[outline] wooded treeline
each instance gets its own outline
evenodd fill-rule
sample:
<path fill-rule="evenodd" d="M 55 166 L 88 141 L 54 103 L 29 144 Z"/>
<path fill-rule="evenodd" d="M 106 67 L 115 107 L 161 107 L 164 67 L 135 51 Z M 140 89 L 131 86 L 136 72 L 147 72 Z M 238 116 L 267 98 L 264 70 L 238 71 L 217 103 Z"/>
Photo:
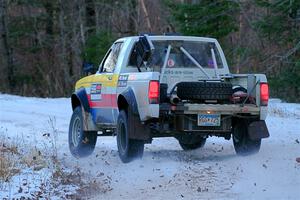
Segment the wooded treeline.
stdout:
<path fill-rule="evenodd" d="M 300 0 L 194 0 L 121 0 L 117 1 L 103 0 L 0 0 L 0 92 L 12 93 L 30 96 L 69 96 L 73 89 L 74 83 L 83 76 L 82 67 L 83 62 L 91 62 L 98 65 L 112 41 L 119 37 L 144 33 L 150 33 L 162 34 L 166 32 L 178 32 L 189 35 L 217 37 L 222 45 L 233 73 L 267 73 L 271 86 L 272 96 L 282 98 L 291 101 L 300 101 Z"/>

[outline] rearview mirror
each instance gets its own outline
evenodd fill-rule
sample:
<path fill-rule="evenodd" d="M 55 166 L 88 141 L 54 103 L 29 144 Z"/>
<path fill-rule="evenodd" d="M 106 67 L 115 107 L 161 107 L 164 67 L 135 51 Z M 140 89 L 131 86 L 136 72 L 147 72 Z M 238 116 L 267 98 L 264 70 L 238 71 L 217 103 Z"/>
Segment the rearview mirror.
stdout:
<path fill-rule="evenodd" d="M 97 69 L 94 65 L 93 63 L 88 62 L 84 61 L 82 65 L 84 73 L 85 73 L 85 75 L 93 74 L 96 73 Z"/>
<path fill-rule="evenodd" d="M 135 45 L 135 49 L 134 50 L 136 54 L 136 64 L 139 71 L 140 71 L 140 68 L 143 64 L 148 62 L 151 56 L 154 49 L 154 47 L 151 41 L 148 36 L 149 35 L 143 35 L 145 36 L 140 36 L 138 41 Z"/>

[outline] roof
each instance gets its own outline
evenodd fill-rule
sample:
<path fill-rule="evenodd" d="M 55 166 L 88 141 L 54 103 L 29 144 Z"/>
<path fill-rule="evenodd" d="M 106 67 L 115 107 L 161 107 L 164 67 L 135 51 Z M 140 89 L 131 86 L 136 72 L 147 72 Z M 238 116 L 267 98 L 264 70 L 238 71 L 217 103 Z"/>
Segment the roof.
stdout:
<path fill-rule="evenodd" d="M 177 36 L 171 35 L 173 36 L 165 35 L 157 35 L 155 36 L 150 36 L 148 37 L 152 40 L 176 40 L 193 41 L 199 41 L 212 42 L 216 42 L 218 41 L 214 38 L 205 37 L 187 36 Z M 129 36 L 131 37 L 126 37 L 118 39 L 117 41 L 119 42 L 130 39 L 135 40 L 139 40 L 137 39 L 141 36 Z"/>

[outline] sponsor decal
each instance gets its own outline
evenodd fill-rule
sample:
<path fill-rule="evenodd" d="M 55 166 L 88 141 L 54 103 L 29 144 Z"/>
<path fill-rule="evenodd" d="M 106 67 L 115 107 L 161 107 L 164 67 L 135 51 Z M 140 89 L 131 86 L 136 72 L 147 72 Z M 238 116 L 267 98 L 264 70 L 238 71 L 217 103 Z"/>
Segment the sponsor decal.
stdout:
<path fill-rule="evenodd" d="M 126 87 L 127 85 L 127 81 L 119 81 L 118 83 L 118 87 Z"/>
<path fill-rule="evenodd" d="M 130 75 L 120 75 L 118 81 L 118 85 L 116 86 L 121 87 L 126 87 L 127 86 L 128 76 Z"/>
<path fill-rule="evenodd" d="M 175 63 L 176 62 L 172 59 L 168 59 L 167 63 L 168 67 L 174 67 Z"/>
<path fill-rule="evenodd" d="M 121 81 L 127 81 L 128 80 L 128 76 L 130 75 L 120 75 L 118 80 Z"/>
<path fill-rule="evenodd" d="M 137 80 L 137 78 L 135 74 L 131 74 L 130 76 L 129 74 L 128 80 L 132 81 Z"/>
<path fill-rule="evenodd" d="M 102 85 L 98 83 L 96 84 L 92 84 L 91 86 L 90 93 L 91 97 L 91 101 L 100 101 L 102 98 L 101 92 L 102 88 Z"/>
<path fill-rule="evenodd" d="M 193 72 L 191 71 L 187 71 L 177 70 L 171 69 L 173 70 L 168 69 L 170 70 L 165 70 L 164 76 L 165 75 L 193 75 Z"/>

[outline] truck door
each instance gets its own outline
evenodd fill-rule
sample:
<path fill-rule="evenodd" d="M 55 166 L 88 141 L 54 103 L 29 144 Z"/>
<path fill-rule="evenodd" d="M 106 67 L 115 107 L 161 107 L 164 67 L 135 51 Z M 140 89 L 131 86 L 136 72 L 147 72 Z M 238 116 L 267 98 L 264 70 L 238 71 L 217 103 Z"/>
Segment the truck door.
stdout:
<path fill-rule="evenodd" d="M 117 119 L 118 112 L 116 91 L 117 89 L 118 78 L 118 74 L 113 74 L 116 67 L 119 55 L 123 45 L 123 43 L 119 42 L 114 44 L 108 52 L 100 65 L 99 70 L 95 75 L 93 82 L 91 86 L 91 101 L 92 115 L 94 120 L 97 124 L 101 124 L 110 125 L 115 123 Z"/>

